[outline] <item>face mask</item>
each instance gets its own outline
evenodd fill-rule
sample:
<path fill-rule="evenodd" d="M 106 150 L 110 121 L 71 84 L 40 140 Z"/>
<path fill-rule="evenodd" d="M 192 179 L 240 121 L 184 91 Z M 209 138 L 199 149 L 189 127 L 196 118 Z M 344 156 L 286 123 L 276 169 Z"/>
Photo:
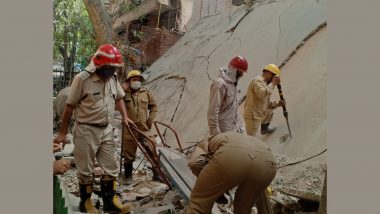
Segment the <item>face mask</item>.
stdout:
<path fill-rule="evenodd" d="M 115 67 L 111 66 L 106 66 L 108 65 L 104 66 L 100 68 L 95 71 L 101 79 L 106 80 L 114 75 L 115 71 Z"/>
<path fill-rule="evenodd" d="M 235 75 L 236 83 L 235 81 L 234 85 L 237 86 L 239 79 L 243 76 L 243 72 L 242 72 L 238 70 L 234 71 L 236 72 L 236 77 Z"/>
<path fill-rule="evenodd" d="M 134 81 L 130 83 L 130 87 L 134 90 L 139 90 L 141 86 L 141 82 L 139 81 Z"/>
<path fill-rule="evenodd" d="M 237 69 L 236 76 L 236 80 L 238 80 L 243 76 L 243 72 L 238 70 Z"/>
<path fill-rule="evenodd" d="M 275 75 L 272 74 L 270 78 L 267 82 L 267 84 L 270 84 L 271 83 L 273 78 Z"/>

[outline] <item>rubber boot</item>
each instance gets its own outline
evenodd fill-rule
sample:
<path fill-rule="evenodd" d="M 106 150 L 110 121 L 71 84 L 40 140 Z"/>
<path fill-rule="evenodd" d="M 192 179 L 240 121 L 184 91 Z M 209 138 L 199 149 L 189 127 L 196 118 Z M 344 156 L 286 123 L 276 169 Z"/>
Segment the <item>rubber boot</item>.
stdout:
<path fill-rule="evenodd" d="M 116 195 L 116 186 L 117 186 L 116 182 L 116 178 L 115 178 L 108 176 L 104 176 L 101 181 L 101 194 L 103 202 L 103 209 L 104 213 L 120 213 L 124 214 L 129 212 L 131 211 L 133 207 L 131 204 L 127 204 L 123 205 L 121 202 L 120 198 Z"/>
<path fill-rule="evenodd" d="M 93 191 L 93 184 L 91 183 L 89 184 L 79 184 L 80 194 L 79 210 L 84 213 L 99 214 L 99 211 L 92 202 L 91 199 L 91 195 Z"/>
<path fill-rule="evenodd" d="M 269 126 L 269 123 L 265 124 L 261 124 L 261 134 L 264 135 L 273 133 L 276 129 L 277 128 L 273 126 Z"/>
<path fill-rule="evenodd" d="M 133 170 L 133 162 L 128 162 L 130 163 L 124 163 L 124 169 L 125 177 L 126 179 L 130 179 L 132 178 Z"/>
<path fill-rule="evenodd" d="M 161 176 L 159 176 L 153 169 L 153 175 L 152 180 L 154 181 L 163 182 L 163 178 L 162 180 Z"/>

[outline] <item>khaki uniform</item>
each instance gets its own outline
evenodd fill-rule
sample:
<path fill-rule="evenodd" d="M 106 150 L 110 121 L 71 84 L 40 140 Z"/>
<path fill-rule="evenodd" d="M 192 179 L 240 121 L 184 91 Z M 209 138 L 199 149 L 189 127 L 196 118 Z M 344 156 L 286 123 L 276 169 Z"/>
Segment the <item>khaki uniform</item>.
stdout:
<path fill-rule="evenodd" d="M 76 122 L 73 133 L 73 141 L 75 146 L 74 151 L 75 162 L 78 172 L 79 183 L 83 184 L 92 182 L 93 178 L 95 159 L 96 158 L 100 166 L 104 171 L 106 175 L 117 177 L 118 169 L 115 153 L 115 143 L 113 137 L 113 128 L 111 124 L 114 119 L 115 100 L 123 99 L 124 93 L 119 83 L 113 78 L 104 83 L 95 73 L 91 73 L 83 71 L 76 75 L 70 87 L 70 91 L 66 103 L 74 106 L 74 117 Z"/>
<path fill-rule="evenodd" d="M 243 115 L 246 125 L 246 131 L 248 135 L 255 136 L 256 133 L 261 124 L 266 124 L 271 122 L 273 114 L 273 108 L 275 103 L 270 101 L 270 97 L 275 87 L 271 82 L 269 85 L 265 82 L 263 76 L 259 75 L 252 80 L 247 90 L 246 99 L 244 109 L 244 115 Z"/>
<path fill-rule="evenodd" d="M 207 154 L 209 153 L 208 146 L 209 145 L 208 138 L 205 138 L 197 145 L 191 156 L 189 160 L 188 165 L 193 174 L 198 177 L 202 169 L 206 166 L 208 161 L 210 161 L 210 156 Z"/>
<path fill-rule="evenodd" d="M 153 139 L 153 135 L 150 130 L 157 112 L 157 105 L 155 101 L 151 92 L 147 88 L 142 88 L 134 94 L 132 94 L 129 88 L 125 92 L 126 94 L 124 98 L 125 103 L 128 117 L 133 121 L 138 128 Z M 124 129 L 123 135 L 124 139 L 123 146 L 123 152 L 125 160 L 125 163 L 133 162 L 135 160 L 137 147 L 130 133 L 127 129 Z M 134 136 L 140 141 L 143 140 L 143 136 L 136 132 L 134 132 Z"/>
<path fill-rule="evenodd" d="M 246 135 L 234 132 L 226 132 L 210 138 L 208 148 L 208 153 L 211 159 L 201 171 L 191 193 L 189 206 L 186 213 L 189 214 L 199 214 L 210 213 L 214 203 L 219 196 L 238 185 L 235 195 L 234 208 L 234 214 L 247 214 L 251 213 L 251 209 L 257 199 L 265 196 L 264 191 L 274 178 L 277 168 L 275 160 L 268 146 L 256 138 Z"/>
<path fill-rule="evenodd" d="M 238 131 L 243 132 L 243 127 L 242 122 L 238 113 L 238 94 L 239 92 L 237 88 L 234 84 L 236 80 L 229 70 L 229 68 L 222 68 L 219 75 L 218 79 L 211 84 L 210 90 L 209 105 L 207 115 L 209 130 L 211 136 L 229 131 Z"/>

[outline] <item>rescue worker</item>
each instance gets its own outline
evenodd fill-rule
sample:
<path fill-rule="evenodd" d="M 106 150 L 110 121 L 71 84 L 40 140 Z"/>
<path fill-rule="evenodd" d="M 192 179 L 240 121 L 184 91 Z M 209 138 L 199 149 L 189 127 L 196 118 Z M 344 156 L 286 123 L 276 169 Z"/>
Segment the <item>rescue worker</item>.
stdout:
<path fill-rule="evenodd" d="M 218 79 L 214 81 L 211 85 L 210 90 L 209 105 L 207 115 L 209 131 L 211 136 L 221 133 L 229 131 L 236 131 L 242 133 L 244 132 L 244 128 L 242 122 L 238 113 L 238 95 L 239 91 L 237 87 L 238 82 L 241 77 L 247 72 L 248 66 L 248 62 L 244 57 L 240 56 L 236 56 L 231 59 L 228 67 L 224 67 L 219 70 L 219 75 Z"/>
<path fill-rule="evenodd" d="M 263 70 L 262 74 L 255 77 L 251 82 L 247 90 L 243 116 L 245 121 L 246 127 L 246 131 L 248 135 L 255 136 L 256 133 L 261 123 L 261 134 L 263 135 L 270 134 L 274 132 L 276 127 L 269 126 L 273 116 L 273 110 L 285 104 L 285 102 L 280 101 L 276 102 L 274 101 L 270 101 L 270 97 L 276 85 L 280 83 L 280 70 L 277 66 L 273 64 L 268 64 Z"/>
<path fill-rule="evenodd" d="M 106 44 L 100 46 L 94 55 L 89 65 L 81 72 L 74 77 L 66 103 L 61 123 L 60 131 L 54 140 L 54 143 L 66 142 L 66 137 L 68 130 L 68 122 L 74 112 L 75 125 L 73 130 L 74 156 L 75 163 L 78 173 L 78 178 L 80 197 L 79 208 L 81 212 L 90 213 L 99 213 L 92 202 L 91 197 L 93 190 L 95 158 L 98 162 L 100 167 L 104 170 L 104 174 L 101 179 L 101 196 L 103 200 L 103 211 L 106 213 L 128 213 L 133 207 L 128 204 L 123 205 L 116 193 L 116 179 L 118 175 L 118 166 L 115 154 L 116 149 L 114 140 L 112 123 L 114 119 L 114 115 L 115 103 L 122 116 L 122 122 L 126 127 L 129 123 L 133 124 L 127 115 L 124 103 L 122 99 L 125 95 L 115 75 L 115 68 L 123 66 L 123 60 L 120 51 L 112 45 Z"/>
<path fill-rule="evenodd" d="M 199 174 L 191 193 L 189 205 L 186 214 L 205 214 L 211 213 L 213 205 L 217 199 L 221 195 L 237 186 L 233 204 L 234 208 L 233 213 L 238 214 L 251 214 L 251 209 L 255 202 L 263 205 L 266 198 L 265 190 L 274 178 L 277 170 L 276 162 L 271 151 L 266 144 L 254 137 L 235 132 L 226 132 L 210 137 L 208 141 L 204 141 L 203 145 L 207 151 L 207 154 L 194 157 L 195 164 L 199 167 L 204 167 L 197 171 Z M 258 207 L 259 213 L 264 209 Z"/>
<path fill-rule="evenodd" d="M 122 84 L 123 89 L 125 93 L 124 101 L 125 103 L 127 113 L 129 117 L 134 123 L 140 131 L 141 130 L 145 134 L 150 137 L 154 140 L 151 130 L 157 111 L 157 106 L 156 102 L 153 97 L 152 93 L 146 88 L 141 86 L 144 79 L 139 70 L 133 70 L 128 73 L 127 77 L 126 82 Z M 133 140 L 132 136 L 128 130 L 124 129 L 123 136 L 123 148 L 124 164 L 125 176 L 127 179 L 132 177 L 133 169 L 133 163 L 136 157 L 137 146 Z M 134 136 L 140 141 L 145 140 L 143 136 L 137 132 L 133 131 Z"/>

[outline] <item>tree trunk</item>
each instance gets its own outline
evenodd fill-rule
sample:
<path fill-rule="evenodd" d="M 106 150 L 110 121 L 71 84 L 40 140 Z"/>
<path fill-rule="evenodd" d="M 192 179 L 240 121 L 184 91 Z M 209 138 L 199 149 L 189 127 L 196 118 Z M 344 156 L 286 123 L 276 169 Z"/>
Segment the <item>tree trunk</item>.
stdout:
<path fill-rule="evenodd" d="M 68 78 L 68 33 L 69 33 L 67 25 L 65 23 L 64 33 L 64 37 L 63 35 L 64 41 L 62 54 L 63 56 L 63 69 L 64 67 L 63 75 L 63 79 L 61 87 L 64 87 Z"/>
<path fill-rule="evenodd" d="M 74 65 L 76 56 L 77 40 L 77 30 L 76 32 L 74 28 L 74 30 L 72 30 L 73 35 L 71 49 L 69 58 L 68 62 L 68 66 L 70 73 L 69 81 L 70 83 L 73 78 L 74 74 L 73 75 L 74 69 Z"/>
<path fill-rule="evenodd" d="M 92 23 L 95 34 L 95 38 L 96 44 L 98 47 L 103 44 L 108 44 L 112 43 L 112 32 L 111 19 L 108 13 L 105 8 L 104 3 L 100 0 L 84 0 L 85 5 Z"/>

